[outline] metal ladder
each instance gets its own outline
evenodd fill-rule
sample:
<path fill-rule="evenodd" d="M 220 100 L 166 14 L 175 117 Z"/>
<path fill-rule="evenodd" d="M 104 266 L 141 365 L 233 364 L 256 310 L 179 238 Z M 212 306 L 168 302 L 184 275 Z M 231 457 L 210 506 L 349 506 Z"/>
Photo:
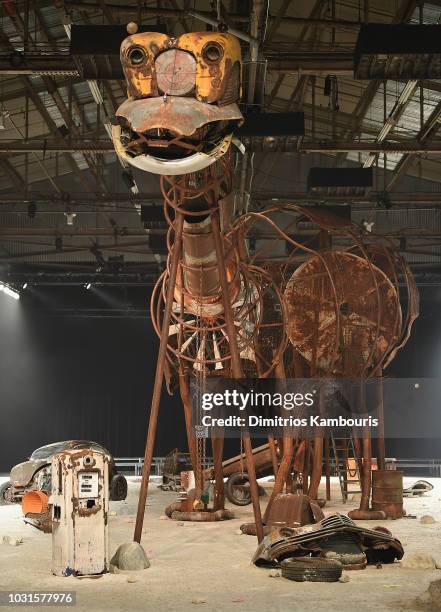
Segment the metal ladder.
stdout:
<path fill-rule="evenodd" d="M 331 432 L 331 439 L 335 465 L 341 490 L 343 503 L 346 503 L 350 494 L 361 493 L 360 482 L 359 459 L 356 454 L 352 434 L 344 438 L 335 438 Z M 347 477 L 349 469 L 347 460 L 350 458 L 355 460 L 355 479 L 351 478 L 349 481 Z M 348 485 L 358 485 L 357 489 L 348 489 Z"/>

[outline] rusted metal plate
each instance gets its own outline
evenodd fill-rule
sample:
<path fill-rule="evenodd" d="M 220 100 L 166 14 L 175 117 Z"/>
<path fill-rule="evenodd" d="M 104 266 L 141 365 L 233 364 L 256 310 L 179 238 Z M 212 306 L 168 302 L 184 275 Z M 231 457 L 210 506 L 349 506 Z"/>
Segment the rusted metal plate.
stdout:
<path fill-rule="evenodd" d="M 398 339 L 401 322 L 401 309 L 395 288 L 385 274 L 366 260 L 353 254 L 341 251 L 329 251 L 310 258 L 295 271 L 289 280 L 284 294 L 288 313 L 287 333 L 292 343 L 310 364 L 322 372 L 359 376 L 367 367 L 377 365 Z"/>
<path fill-rule="evenodd" d="M 272 466 L 272 462 L 270 448 L 269 444 L 265 444 L 253 449 L 253 456 L 256 473 L 259 473 Z M 222 463 L 222 467 L 224 476 L 228 476 L 234 473 L 241 471 L 242 467 L 245 472 L 246 470 L 246 457 L 244 452 L 241 457 L 240 455 L 230 458 Z"/>
<path fill-rule="evenodd" d="M 117 115 L 127 119 L 132 130 L 141 134 L 149 130 L 156 129 L 169 130 L 175 134 L 182 136 L 191 136 L 195 131 L 208 123 L 219 121 L 242 121 L 243 117 L 238 107 L 235 103 L 222 107 L 205 104 L 194 99 L 181 97 L 171 97 L 164 101 L 163 97 L 158 97 L 139 100 L 128 99 L 118 108 Z"/>
<path fill-rule="evenodd" d="M 28 485 L 33 478 L 35 473 L 43 466 L 48 464 L 48 460 L 31 460 L 33 459 L 18 464 L 12 468 L 10 475 L 10 479 L 14 487 L 24 487 Z"/>
<path fill-rule="evenodd" d="M 323 519 L 324 515 L 317 503 L 312 500 L 306 495 L 300 495 L 288 493 L 286 494 L 280 493 L 273 500 L 268 518 L 267 525 L 284 525 L 290 527 L 298 525 L 305 525 L 315 523 Z"/>
<path fill-rule="evenodd" d="M 403 473 L 400 471 L 378 470 L 372 473 L 372 506 L 373 510 L 380 510 L 385 512 L 387 517 L 394 519 L 402 518 L 403 514 Z"/>
<path fill-rule="evenodd" d="M 185 51 L 174 49 L 170 49 L 160 54 L 155 61 L 157 84 L 160 92 L 168 95 L 181 96 L 187 94 L 195 87 L 196 75 L 196 61 L 193 55 Z"/>

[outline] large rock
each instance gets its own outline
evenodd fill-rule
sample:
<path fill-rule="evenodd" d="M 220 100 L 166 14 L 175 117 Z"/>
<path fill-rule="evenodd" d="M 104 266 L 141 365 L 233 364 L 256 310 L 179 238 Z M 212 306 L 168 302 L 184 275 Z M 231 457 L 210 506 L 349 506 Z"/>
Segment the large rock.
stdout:
<path fill-rule="evenodd" d="M 138 571 L 150 567 L 150 564 L 146 554 L 142 546 L 136 542 L 129 542 L 119 546 L 110 563 L 111 567 L 110 568 L 111 572 L 115 572 L 115 568 L 120 571 Z"/>
<path fill-rule="evenodd" d="M 4 535 L 2 539 L 3 543 L 12 546 L 18 546 L 23 543 L 23 538 L 16 538 L 8 535 Z"/>
<path fill-rule="evenodd" d="M 423 515 L 420 519 L 420 523 L 423 524 L 432 524 L 436 523 L 436 521 L 434 517 L 430 515 Z"/>
<path fill-rule="evenodd" d="M 413 553 L 409 554 L 406 554 L 400 562 L 400 567 L 407 569 L 430 569 L 428 570 L 436 569 L 436 564 L 435 560 L 431 555 L 424 553 Z"/>

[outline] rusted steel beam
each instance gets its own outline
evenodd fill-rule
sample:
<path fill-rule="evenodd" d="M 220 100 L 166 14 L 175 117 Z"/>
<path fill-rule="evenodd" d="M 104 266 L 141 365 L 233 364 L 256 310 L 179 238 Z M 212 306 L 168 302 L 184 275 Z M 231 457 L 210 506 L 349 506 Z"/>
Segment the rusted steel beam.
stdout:
<path fill-rule="evenodd" d="M 141 539 L 145 508 L 147 499 L 149 479 L 154 449 L 159 411 L 165 364 L 167 352 L 167 346 L 169 331 L 169 325 L 172 309 L 178 269 L 182 246 L 182 235 L 184 219 L 183 214 L 177 212 L 175 220 L 175 239 L 170 264 L 170 276 L 167 291 L 156 370 L 149 419 L 141 483 L 134 534 L 134 541 L 140 543 Z"/>
<path fill-rule="evenodd" d="M 219 279 L 222 291 L 224 310 L 224 315 L 228 337 L 231 359 L 231 368 L 233 377 L 239 379 L 243 377 L 235 325 L 229 297 L 228 282 L 224 264 L 225 258 L 221 237 L 218 212 L 216 210 L 211 216 L 214 240 L 219 273 Z M 263 539 L 263 528 L 258 489 L 250 436 L 248 429 L 244 428 L 243 441 L 246 458 L 246 463 L 255 520 L 257 537 L 259 542 Z"/>

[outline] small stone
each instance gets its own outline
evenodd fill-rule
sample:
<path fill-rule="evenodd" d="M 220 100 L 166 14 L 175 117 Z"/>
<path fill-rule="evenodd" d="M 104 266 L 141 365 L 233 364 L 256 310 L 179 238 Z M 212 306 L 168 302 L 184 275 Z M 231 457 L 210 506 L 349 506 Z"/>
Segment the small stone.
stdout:
<path fill-rule="evenodd" d="M 142 546 L 136 542 L 129 542 L 119 546 L 115 554 L 112 558 L 110 564 L 122 571 L 128 571 L 126 570 L 135 571 L 148 568 L 150 564 L 146 554 Z"/>
<path fill-rule="evenodd" d="M 169 518 L 165 515 L 161 515 L 159 518 L 159 520 L 166 520 Z"/>
<path fill-rule="evenodd" d="M 420 523 L 423 524 L 433 524 L 437 522 L 432 515 L 423 515 L 420 519 Z"/>
<path fill-rule="evenodd" d="M 134 576 L 128 576 L 127 578 L 127 582 L 130 583 L 134 583 L 138 581 L 138 579 Z"/>
<path fill-rule="evenodd" d="M 243 535 L 243 531 L 242 533 L 241 529 L 237 529 L 235 532 L 236 535 Z"/>
<path fill-rule="evenodd" d="M 204 598 L 198 597 L 194 597 L 192 600 L 192 604 L 203 604 L 207 602 L 208 601 Z"/>
<path fill-rule="evenodd" d="M 344 574 L 339 578 L 339 582 L 344 583 L 346 583 L 350 581 L 350 577 L 346 574 Z"/>
<path fill-rule="evenodd" d="M 425 553 L 413 553 L 404 556 L 400 563 L 400 567 L 406 569 L 436 569 L 436 563 L 433 557 Z"/>
<path fill-rule="evenodd" d="M 184 522 L 182 521 L 180 521 L 175 524 L 178 526 L 184 526 Z"/>
<path fill-rule="evenodd" d="M 3 544 L 6 544 L 12 546 L 19 546 L 22 542 L 23 544 L 23 538 L 14 538 L 10 536 L 6 535 L 7 536 L 3 536 Z"/>
<path fill-rule="evenodd" d="M 281 570 L 277 569 L 271 569 L 269 572 L 268 576 L 272 578 L 274 578 L 281 577 L 282 573 L 281 574 Z"/>

